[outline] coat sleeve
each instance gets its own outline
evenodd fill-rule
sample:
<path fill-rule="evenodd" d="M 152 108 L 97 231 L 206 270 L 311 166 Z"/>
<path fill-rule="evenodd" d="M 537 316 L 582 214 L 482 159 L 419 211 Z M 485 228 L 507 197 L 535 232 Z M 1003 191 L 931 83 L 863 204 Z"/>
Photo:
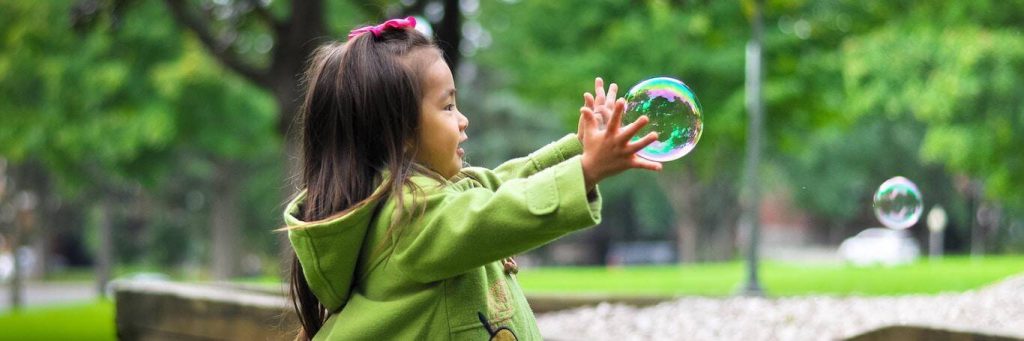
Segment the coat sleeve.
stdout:
<path fill-rule="evenodd" d="M 464 169 L 463 172 L 472 177 L 488 188 L 495 189 L 508 180 L 527 177 L 571 158 L 582 153 L 582 146 L 576 134 L 568 134 L 560 139 L 545 146 L 531 153 L 527 156 L 509 160 L 492 170 L 474 167 Z"/>
<path fill-rule="evenodd" d="M 580 157 L 576 156 L 524 178 L 512 178 L 496 190 L 479 187 L 458 191 L 442 190 L 426 194 L 423 202 L 425 206 L 422 215 L 400 232 L 390 263 L 411 279 L 422 282 L 431 282 L 452 277 L 497 260 L 535 248 L 574 231 L 598 224 L 601 219 L 601 198 L 597 194 L 589 201 L 585 188 Z"/>

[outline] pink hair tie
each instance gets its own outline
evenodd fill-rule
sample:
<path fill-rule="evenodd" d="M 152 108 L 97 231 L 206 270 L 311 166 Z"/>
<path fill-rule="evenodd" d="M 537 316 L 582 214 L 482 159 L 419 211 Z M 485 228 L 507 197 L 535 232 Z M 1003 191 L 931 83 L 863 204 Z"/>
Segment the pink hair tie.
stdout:
<path fill-rule="evenodd" d="M 391 28 L 398 29 L 411 28 L 415 28 L 416 24 L 416 19 L 411 16 L 401 19 L 391 19 L 379 25 L 373 26 L 366 26 L 354 29 L 349 33 L 348 38 L 349 40 L 362 34 L 370 31 L 375 37 L 380 37 L 384 30 Z"/>

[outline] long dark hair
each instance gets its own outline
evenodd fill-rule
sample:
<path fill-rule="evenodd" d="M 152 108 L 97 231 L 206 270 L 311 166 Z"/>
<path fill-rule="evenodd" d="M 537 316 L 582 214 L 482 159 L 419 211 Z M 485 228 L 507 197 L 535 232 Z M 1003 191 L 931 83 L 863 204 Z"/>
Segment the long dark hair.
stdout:
<path fill-rule="evenodd" d="M 364 33 L 344 43 L 337 42 L 326 44 L 315 51 L 305 75 L 306 93 L 300 116 L 302 155 L 301 185 L 306 188 L 306 197 L 300 208 L 300 218 L 307 222 L 326 220 L 395 194 L 400 208 L 404 207 L 402 187 L 409 184 L 409 177 L 418 169 L 415 163 L 415 149 L 411 147 L 418 134 L 422 80 L 421 72 L 432 60 L 427 57 L 433 52 L 440 59 L 440 51 L 429 38 L 412 29 L 387 29 L 378 37 L 371 33 Z M 329 314 L 310 289 L 298 259 L 293 253 L 290 280 L 292 302 L 302 327 L 297 339 L 309 340 L 319 331 Z M 386 170 L 391 176 L 382 176 Z"/>

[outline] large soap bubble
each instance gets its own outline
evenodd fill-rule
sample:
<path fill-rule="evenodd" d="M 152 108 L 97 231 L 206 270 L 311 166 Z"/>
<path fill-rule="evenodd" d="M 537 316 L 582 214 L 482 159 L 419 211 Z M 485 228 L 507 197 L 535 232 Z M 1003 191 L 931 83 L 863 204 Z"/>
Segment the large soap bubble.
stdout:
<path fill-rule="evenodd" d="M 634 140 L 638 139 L 653 131 L 658 133 L 659 139 L 640 151 L 638 155 L 646 159 L 659 162 L 673 161 L 684 156 L 693 150 L 700 138 L 703 127 L 703 115 L 701 106 L 692 90 L 681 81 L 666 77 L 659 77 L 643 81 L 631 88 L 625 96 L 627 102 L 623 122 L 630 123 L 643 115 L 647 115 L 651 122 L 636 134 Z"/>
<path fill-rule="evenodd" d="M 897 176 L 886 181 L 879 187 L 873 198 L 874 213 L 882 224 L 889 228 L 898 230 L 907 228 L 914 225 L 919 219 L 923 211 L 923 200 L 920 192 L 915 184 L 902 176 Z"/>

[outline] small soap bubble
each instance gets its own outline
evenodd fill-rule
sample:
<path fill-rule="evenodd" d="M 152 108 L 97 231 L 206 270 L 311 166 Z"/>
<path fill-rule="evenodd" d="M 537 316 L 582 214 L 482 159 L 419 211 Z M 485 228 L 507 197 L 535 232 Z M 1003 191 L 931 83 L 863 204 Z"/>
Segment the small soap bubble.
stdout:
<path fill-rule="evenodd" d="M 649 123 L 635 135 L 634 140 L 641 138 L 651 132 L 657 132 L 659 139 L 636 154 L 651 161 L 664 162 L 676 160 L 686 155 L 695 148 L 703 130 L 703 112 L 700 104 L 692 90 L 681 81 L 666 77 L 658 77 L 643 81 L 632 87 L 625 96 L 626 108 L 623 117 L 623 124 L 630 124 L 644 114 L 650 119 Z"/>
<path fill-rule="evenodd" d="M 923 211 L 923 202 L 921 193 L 913 182 L 901 176 L 897 176 L 886 181 L 879 187 L 873 198 L 873 205 L 875 214 L 879 221 L 888 228 L 900 230 L 913 226 L 919 219 Z"/>

